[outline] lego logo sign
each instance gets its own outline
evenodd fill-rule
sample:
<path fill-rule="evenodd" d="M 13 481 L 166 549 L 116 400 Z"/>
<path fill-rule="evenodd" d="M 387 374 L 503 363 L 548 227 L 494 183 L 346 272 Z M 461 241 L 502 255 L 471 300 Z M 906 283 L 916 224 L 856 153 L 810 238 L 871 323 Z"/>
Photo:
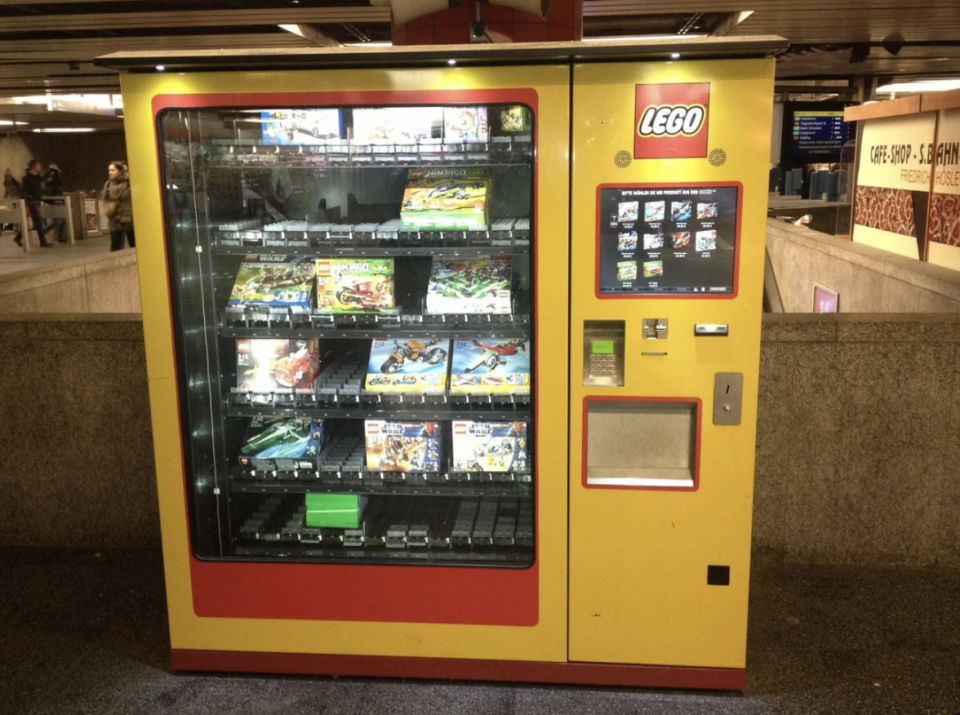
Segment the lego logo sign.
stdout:
<path fill-rule="evenodd" d="M 634 157 L 638 159 L 677 158 L 702 158 L 707 156 L 710 87 L 710 83 L 692 83 L 688 84 L 636 85 L 635 116 L 635 136 Z"/>

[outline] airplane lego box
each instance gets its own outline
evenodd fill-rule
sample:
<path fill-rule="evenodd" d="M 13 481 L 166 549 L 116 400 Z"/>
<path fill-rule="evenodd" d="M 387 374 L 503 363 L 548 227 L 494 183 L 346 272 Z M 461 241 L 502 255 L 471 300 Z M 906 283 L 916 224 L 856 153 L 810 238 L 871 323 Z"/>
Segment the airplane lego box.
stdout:
<path fill-rule="evenodd" d="M 525 339 L 497 340 L 457 339 L 454 344 L 451 366 L 450 392 L 462 394 L 486 394 L 491 393 L 530 394 L 530 356 L 529 341 Z"/>
<path fill-rule="evenodd" d="M 392 420 L 365 422 L 366 447 L 366 465 L 368 470 L 377 471 L 420 472 L 436 472 L 440 470 L 441 445 L 439 422 L 412 422 Z"/>
<path fill-rule="evenodd" d="M 309 418 L 284 418 L 259 416 L 253 418 L 247 428 L 240 451 L 239 459 L 240 465 L 258 470 L 291 470 L 302 469 L 311 470 L 316 468 L 317 456 L 323 444 L 324 429 L 322 420 Z"/>

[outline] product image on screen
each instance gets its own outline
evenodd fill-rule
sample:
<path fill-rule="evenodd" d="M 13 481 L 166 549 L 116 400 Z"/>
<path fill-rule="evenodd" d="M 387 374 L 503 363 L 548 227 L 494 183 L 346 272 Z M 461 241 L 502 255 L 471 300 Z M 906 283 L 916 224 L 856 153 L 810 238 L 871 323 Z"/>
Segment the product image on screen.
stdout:
<path fill-rule="evenodd" d="M 634 201 L 629 202 L 621 202 L 618 207 L 618 217 L 619 221 L 624 223 L 636 221 L 638 219 L 639 209 L 639 203 Z"/>
<path fill-rule="evenodd" d="M 340 110 L 336 109 L 304 110 L 287 110 L 261 111 L 262 137 L 264 144 L 279 145 L 317 145 L 340 139 L 342 135 L 342 122 Z"/>
<path fill-rule="evenodd" d="M 638 243 L 638 234 L 635 230 L 628 232 L 622 232 L 618 234 L 618 250 L 624 252 L 631 252 L 636 250 Z"/>
<path fill-rule="evenodd" d="M 440 425 L 436 422 L 409 422 L 388 420 L 390 421 L 369 421 L 365 422 L 366 448 L 366 465 L 368 470 L 381 471 L 414 472 L 435 472 L 440 470 Z"/>
<path fill-rule="evenodd" d="M 490 422 L 454 421 L 452 425 L 453 437 L 453 471 L 502 472 L 527 472 L 527 426 L 525 422 Z"/>
<path fill-rule="evenodd" d="M 644 250 L 651 250 L 663 248 L 664 242 L 664 238 L 663 234 L 644 234 L 643 245 Z"/>
<path fill-rule="evenodd" d="M 524 339 L 501 340 L 489 339 L 455 340 L 451 369 L 450 393 L 467 394 L 501 393 L 514 394 L 530 394 L 530 354 L 529 341 Z"/>
<path fill-rule="evenodd" d="M 614 296 L 681 294 L 730 295 L 734 293 L 737 237 L 738 233 L 738 186 L 707 186 L 648 188 L 615 187 L 601 188 L 597 219 L 599 263 L 597 290 L 600 296 Z M 628 249 L 624 237 L 632 233 L 633 226 L 624 226 L 623 221 L 611 226 L 610 218 L 623 214 L 622 206 L 635 204 L 642 207 L 646 230 L 635 249 Z"/>
<path fill-rule="evenodd" d="M 685 201 L 677 202 L 675 201 L 671 203 L 671 220 L 677 222 L 681 222 L 689 220 L 692 216 L 692 201 Z"/>

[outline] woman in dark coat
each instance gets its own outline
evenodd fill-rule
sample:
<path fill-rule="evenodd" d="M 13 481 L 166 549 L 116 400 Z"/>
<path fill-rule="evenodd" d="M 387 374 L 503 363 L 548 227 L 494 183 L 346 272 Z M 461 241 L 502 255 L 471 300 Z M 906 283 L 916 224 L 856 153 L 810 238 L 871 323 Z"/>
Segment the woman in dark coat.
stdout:
<path fill-rule="evenodd" d="M 109 164 L 108 169 L 109 179 L 105 184 L 101 193 L 101 200 L 107 202 L 111 239 L 111 251 L 122 250 L 125 236 L 131 248 L 135 248 L 135 240 L 128 168 L 124 161 L 114 161 Z"/>

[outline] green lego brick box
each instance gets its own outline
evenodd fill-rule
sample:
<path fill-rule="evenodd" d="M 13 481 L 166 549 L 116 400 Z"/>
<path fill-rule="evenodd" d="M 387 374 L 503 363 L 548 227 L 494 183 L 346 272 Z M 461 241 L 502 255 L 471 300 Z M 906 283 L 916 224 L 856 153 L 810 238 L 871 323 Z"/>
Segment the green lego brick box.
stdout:
<path fill-rule="evenodd" d="M 306 513 L 305 526 L 313 528 L 359 528 L 361 518 L 366 507 L 367 497 L 355 494 L 338 494 L 315 493 L 306 495 Z"/>

